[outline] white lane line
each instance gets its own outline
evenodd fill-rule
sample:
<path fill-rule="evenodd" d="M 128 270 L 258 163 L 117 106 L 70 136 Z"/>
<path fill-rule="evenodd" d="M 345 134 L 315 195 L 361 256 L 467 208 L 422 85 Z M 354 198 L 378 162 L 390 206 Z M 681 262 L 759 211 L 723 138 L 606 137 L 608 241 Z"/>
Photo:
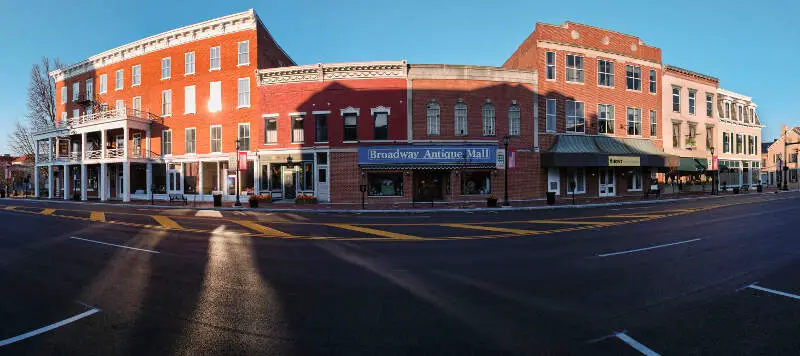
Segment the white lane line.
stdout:
<path fill-rule="evenodd" d="M 644 345 L 640 343 L 623 332 L 615 333 L 615 336 L 635 349 L 640 352 L 644 355 L 651 356 L 660 356 L 660 354 L 652 350 Z"/>
<path fill-rule="evenodd" d="M 64 320 L 58 322 L 23 334 L 10 338 L 4 340 L 0 340 L 0 347 L 8 345 L 13 343 L 19 341 L 32 337 L 71 323 L 101 311 L 101 309 L 96 308 L 92 308 L 92 309 Z"/>
<path fill-rule="evenodd" d="M 772 289 L 767 288 L 759 286 L 755 284 L 752 284 L 745 287 L 758 290 L 774 294 L 779 295 L 798 300 L 800 300 L 800 295 L 797 295 Z"/>
<path fill-rule="evenodd" d="M 161 252 L 157 251 L 145 249 L 144 249 L 120 245 L 104 242 L 92 240 L 76 237 L 70 237 L 70 239 L 82 240 L 83 241 L 100 244 L 108 245 L 123 248 L 135 250 L 145 252 L 153 253 L 157 254 Z"/>
<path fill-rule="evenodd" d="M 666 244 L 659 245 L 636 249 L 617 252 L 602 254 L 598 254 L 597 257 L 606 257 L 618 255 L 639 252 L 659 248 L 672 246 L 682 244 L 689 243 L 701 240 L 700 238 L 693 239 L 682 241 Z"/>

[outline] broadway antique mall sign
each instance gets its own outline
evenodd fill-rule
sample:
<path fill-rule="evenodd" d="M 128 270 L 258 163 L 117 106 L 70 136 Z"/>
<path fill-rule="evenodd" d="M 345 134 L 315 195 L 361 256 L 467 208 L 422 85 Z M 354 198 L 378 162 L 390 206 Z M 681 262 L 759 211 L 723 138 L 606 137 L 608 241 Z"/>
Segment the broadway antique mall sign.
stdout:
<path fill-rule="evenodd" d="M 497 157 L 497 145 L 447 146 L 415 146 L 407 145 L 405 146 L 365 146 L 359 147 L 358 156 L 358 163 L 362 165 L 393 164 L 472 164 L 481 163 L 495 165 Z"/>

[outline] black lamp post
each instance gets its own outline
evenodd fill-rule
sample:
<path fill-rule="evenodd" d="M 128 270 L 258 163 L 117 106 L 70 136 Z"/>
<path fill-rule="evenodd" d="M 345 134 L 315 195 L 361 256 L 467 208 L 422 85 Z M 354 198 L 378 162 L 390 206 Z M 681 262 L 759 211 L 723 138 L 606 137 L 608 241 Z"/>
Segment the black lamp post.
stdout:
<path fill-rule="evenodd" d="M 239 161 L 240 139 L 235 140 L 236 156 L 236 172 L 235 193 L 236 197 L 234 206 L 238 207 L 242 206 L 240 199 L 240 178 Z"/>
<path fill-rule="evenodd" d="M 714 147 L 710 147 L 711 159 L 712 176 L 711 178 L 712 182 L 711 191 L 711 195 L 716 195 L 717 193 L 717 189 L 716 187 L 718 179 L 717 178 L 717 169 L 714 169 L 714 155 L 715 151 Z"/>
<path fill-rule="evenodd" d="M 510 137 L 507 135 L 503 137 L 504 149 L 504 163 L 505 169 L 504 176 L 505 174 L 504 181 L 504 199 L 503 206 L 510 206 L 508 196 L 508 171 L 509 167 L 508 160 L 509 155 L 508 154 L 508 148 L 510 140 Z"/>

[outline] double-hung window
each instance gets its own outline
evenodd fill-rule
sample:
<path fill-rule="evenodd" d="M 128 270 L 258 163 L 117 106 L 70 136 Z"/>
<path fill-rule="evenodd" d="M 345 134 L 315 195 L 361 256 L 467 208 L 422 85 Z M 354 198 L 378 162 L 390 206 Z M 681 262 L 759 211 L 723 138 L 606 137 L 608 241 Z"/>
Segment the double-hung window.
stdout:
<path fill-rule="evenodd" d="M 195 52 L 189 52 L 185 53 L 185 75 L 188 75 L 195 74 Z"/>
<path fill-rule="evenodd" d="M 358 141 L 357 127 L 357 123 L 358 113 L 354 112 L 343 113 L 343 141 Z"/>
<path fill-rule="evenodd" d="M 73 109 L 73 118 L 78 118 L 80 115 L 80 110 L 78 109 Z"/>
<path fill-rule="evenodd" d="M 237 88 L 238 108 L 250 107 L 250 78 L 239 78 Z"/>
<path fill-rule="evenodd" d="M 556 132 L 556 123 L 557 119 L 556 110 L 557 99 L 552 98 L 548 98 L 546 101 L 546 132 Z"/>
<path fill-rule="evenodd" d="M 86 100 L 93 100 L 94 96 L 93 78 L 92 80 L 91 78 L 86 80 L 85 85 Z"/>
<path fill-rule="evenodd" d="M 567 54 L 566 57 L 566 82 L 584 83 L 584 74 L 583 57 L 575 55 Z"/>
<path fill-rule="evenodd" d="M 614 134 L 615 120 L 614 105 L 606 104 L 598 104 L 598 132 L 604 134 Z"/>
<path fill-rule="evenodd" d="M 657 91 L 657 74 L 656 70 L 650 68 L 649 73 L 649 92 L 655 94 Z"/>
<path fill-rule="evenodd" d="M 238 66 L 249 65 L 249 41 L 241 41 L 243 42 L 238 42 L 238 50 L 237 52 L 238 62 Z"/>
<path fill-rule="evenodd" d="M 250 123 L 239 123 L 238 126 L 239 151 L 250 151 Z"/>
<path fill-rule="evenodd" d="M 641 167 L 636 167 L 632 169 L 632 172 L 627 183 L 627 191 L 642 191 L 643 181 L 643 175 Z"/>
<path fill-rule="evenodd" d="M 708 118 L 713 116 L 713 95 L 709 93 L 706 93 L 706 110 Z"/>
<path fill-rule="evenodd" d="M 374 140 L 388 140 L 388 121 L 389 111 L 376 111 L 372 113 L 373 117 L 373 126 Z"/>
<path fill-rule="evenodd" d="M 628 136 L 638 136 L 642 135 L 641 128 L 641 118 L 642 108 L 627 108 L 627 114 Z"/>
<path fill-rule="evenodd" d="M 277 117 L 265 117 L 265 144 L 275 144 L 278 142 L 277 127 Z"/>
<path fill-rule="evenodd" d="M 707 126 L 706 129 L 706 150 L 710 150 L 714 146 L 713 127 Z"/>
<path fill-rule="evenodd" d="M 736 154 L 742 154 L 743 148 L 743 138 L 741 134 L 736 134 Z"/>
<path fill-rule="evenodd" d="M 172 130 L 166 130 L 162 131 L 162 155 L 171 155 L 172 153 Z"/>
<path fill-rule="evenodd" d="M 162 98 L 161 106 L 162 116 L 170 116 L 172 113 L 172 95 L 171 90 L 165 90 L 163 91 L 162 92 Z"/>
<path fill-rule="evenodd" d="M 658 136 L 657 113 L 654 109 L 649 111 L 650 119 L 650 137 L 654 138 Z"/>
<path fill-rule="evenodd" d="M 603 86 L 614 87 L 614 62 L 607 60 L 598 59 L 598 85 Z"/>
<path fill-rule="evenodd" d="M 554 52 L 546 52 L 546 79 L 549 80 L 555 80 L 556 78 L 556 53 Z"/>
<path fill-rule="evenodd" d="M 72 88 L 72 100 L 73 102 L 77 102 L 79 100 L 80 94 L 80 82 L 74 82 Z"/>
<path fill-rule="evenodd" d="M 65 86 L 61 87 L 61 104 L 66 104 L 67 102 L 68 92 L 68 88 L 65 84 Z"/>
<path fill-rule="evenodd" d="M 171 57 L 166 57 L 168 58 L 162 58 L 161 63 L 161 79 L 169 79 L 171 76 Z"/>
<path fill-rule="evenodd" d="M 467 104 L 460 102 L 454 106 L 454 124 L 455 136 L 467 136 Z"/>
<path fill-rule="evenodd" d="M 632 65 L 626 65 L 626 89 L 631 90 L 641 91 L 641 67 Z"/>
<path fill-rule="evenodd" d="M 585 133 L 585 110 L 583 102 L 578 102 L 570 100 L 565 100 L 566 110 L 566 133 Z"/>
<path fill-rule="evenodd" d="M 326 114 L 315 114 L 315 142 L 322 143 L 328 142 L 328 119 L 327 121 L 328 115 Z"/>
<path fill-rule="evenodd" d="M 221 103 L 221 82 L 217 81 L 218 82 L 209 82 L 209 95 L 208 108 L 209 112 L 218 112 L 222 110 Z"/>
<path fill-rule="evenodd" d="M 483 104 L 482 116 L 483 136 L 495 136 L 495 109 L 494 105 L 490 103 Z"/>
<path fill-rule="evenodd" d="M 730 153 L 730 140 L 729 135 L 727 132 L 723 132 L 723 153 Z"/>
<path fill-rule="evenodd" d="M 672 90 L 672 111 L 675 112 L 680 112 L 680 89 L 682 88 L 673 85 Z"/>
<path fill-rule="evenodd" d="M 440 105 L 435 102 L 430 102 L 427 106 L 427 136 L 440 136 Z"/>
<path fill-rule="evenodd" d="M 672 139 L 673 147 L 676 148 L 680 148 L 680 139 L 679 141 L 680 135 L 680 124 L 673 121 L 672 126 Z"/>
<path fill-rule="evenodd" d="M 196 153 L 196 128 L 185 128 L 185 154 L 192 154 Z"/>
<path fill-rule="evenodd" d="M 107 91 L 107 74 L 101 74 L 99 78 L 100 78 L 99 83 L 99 94 L 105 94 Z"/>
<path fill-rule="evenodd" d="M 210 129 L 210 153 L 218 153 L 222 152 L 222 129 L 221 125 L 213 125 Z"/>
<path fill-rule="evenodd" d="M 137 97 L 132 98 L 132 108 L 134 111 L 134 115 L 141 117 L 142 116 L 141 111 L 141 104 L 142 104 L 141 100 L 141 96 L 137 96 Z"/>
<path fill-rule="evenodd" d="M 119 90 L 123 89 L 124 83 L 124 71 L 122 69 L 115 71 L 115 90 Z"/>
<path fill-rule="evenodd" d="M 132 66 L 132 86 L 136 86 L 141 85 L 141 65 L 134 65 L 136 66 Z M 163 58 L 162 61 L 162 79 L 166 79 L 163 76 L 164 71 L 163 70 Z M 166 76 L 169 77 L 169 75 Z"/>
<path fill-rule="evenodd" d="M 192 114 L 196 113 L 196 87 L 193 85 L 185 87 L 185 96 L 184 94 L 185 102 L 185 114 Z"/>
<path fill-rule="evenodd" d="M 210 47 L 210 57 L 209 70 L 218 70 L 221 68 L 220 57 L 220 46 Z"/>
<path fill-rule="evenodd" d="M 509 120 L 509 135 L 514 136 L 519 136 L 521 133 L 521 128 L 520 107 L 516 104 L 512 104 L 509 108 L 508 114 Z"/>
<path fill-rule="evenodd" d="M 689 114 L 694 115 L 696 111 L 695 109 L 696 103 L 696 90 L 692 89 L 689 89 L 688 104 L 688 108 Z"/>
<path fill-rule="evenodd" d="M 304 116 L 300 115 L 296 115 L 291 117 L 292 133 L 292 143 L 304 143 Z"/>

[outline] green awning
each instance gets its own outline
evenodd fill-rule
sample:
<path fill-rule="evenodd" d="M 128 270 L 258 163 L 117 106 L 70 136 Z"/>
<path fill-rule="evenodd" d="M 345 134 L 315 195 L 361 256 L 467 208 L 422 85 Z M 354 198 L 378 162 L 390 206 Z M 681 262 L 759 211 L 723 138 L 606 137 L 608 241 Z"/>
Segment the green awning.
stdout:
<path fill-rule="evenodd" d="M 625 138 L 604 136 L 576 135 L 559 135 L 554 145 L 547 151 L 542 153 L 541 164 L 546 167 L 607 167 L 611 165 L 610 161 L 626 162 L 616 165 L 627 166 L 658 167 L 677 167 L 679 163 L 679 157 L 665 153 L 656 147 L 651 140 L 639 138 Z"/>
<path fill-rule="evenodd" d="M 677 170 L 681 172 L 705 172 L 708 168 L 708 162 L 706 158 L 684 157 L 680 157 L 680 164 Z"/>

